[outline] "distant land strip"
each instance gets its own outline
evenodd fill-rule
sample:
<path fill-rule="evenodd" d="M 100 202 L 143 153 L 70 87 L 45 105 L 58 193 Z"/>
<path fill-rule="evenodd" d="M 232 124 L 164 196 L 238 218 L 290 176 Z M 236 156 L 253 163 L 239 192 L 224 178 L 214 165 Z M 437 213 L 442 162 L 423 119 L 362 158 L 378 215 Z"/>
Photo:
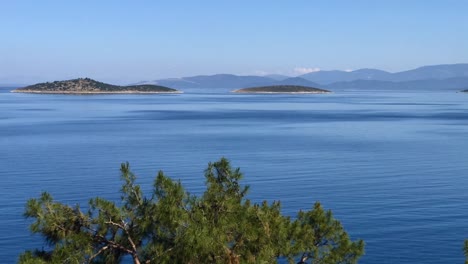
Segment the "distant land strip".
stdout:
<path fill-rule="evenodd" d="M 239 89 L 231 92 L 238 93 L 275 93 L 301 94 L 316 94 L 331 93 L 331 91 L 326 90 L 312 87 L 293 85 L 276 85 L 272 86 L 268 86 L 254 87 Z"/>

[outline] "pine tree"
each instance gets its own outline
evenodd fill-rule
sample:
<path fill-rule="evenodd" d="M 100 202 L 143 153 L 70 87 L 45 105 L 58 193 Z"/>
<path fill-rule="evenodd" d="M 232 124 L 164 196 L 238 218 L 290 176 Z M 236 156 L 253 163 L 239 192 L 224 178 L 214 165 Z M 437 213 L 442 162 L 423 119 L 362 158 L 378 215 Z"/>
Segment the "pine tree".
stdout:
<path fill-rule="evenodd" d="M 239 184 L 243 176 L 239 169 L 233 169 L 224 157 L 220 161 L 209 164 L 205 174 L 207 190 L 200 196 L 191 195 L 185 190 L 180 182 L 174 181 L 159 172 L 155 180 L 152 196 L 145 196 L 136 182 L 136 177 L 131 171 L 128 162 L 121 165 L 121 176 L 123 183 L 121 190 L 121 201 L 118 203 L 100 198 L 91 199 L 87 210 L 83 212 L 79 205 L 71 206 L 55 201 L 49 193 L 43 193 L 38 199 L 30 199 L 26 204 L 25 216 L 34 220 L 30 227 L 32 233 L 40 234 L 47 244 L 46 249 L 26 251 L 19 258 L 19 263 L 120 263 L 124 257 L 130 257 L 135 264 L 144 263 L 276 263 L 279 258 L 288 259 L 290 263 L 334 263 L 355 263 L 363 253 L 364 244 L 361 240 L 353 242 L 336 219 L 317 202 L 310 211 L 299 212 L 295 219 L 282 215 L 280 202 L 256 204 L 246 198 L 248 187 Z"/>

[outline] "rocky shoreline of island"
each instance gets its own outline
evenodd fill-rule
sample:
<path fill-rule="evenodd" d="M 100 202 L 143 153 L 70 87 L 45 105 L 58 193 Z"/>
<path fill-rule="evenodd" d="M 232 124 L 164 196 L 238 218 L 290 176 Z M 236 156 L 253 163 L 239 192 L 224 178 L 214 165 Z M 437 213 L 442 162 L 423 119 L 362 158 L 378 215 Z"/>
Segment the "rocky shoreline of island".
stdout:
<path fill-rule="evenodd" d="M 149 91 L 133 91 L 131 90 L 125 91 L 79 91 L 81 92 L 75 91 L 51 91 L 29 90 L 16 90 L 18 89 L 10 91 L 10 92 L 15 93 L 24 93 L 45 94 L 180 94 L 184 92 L 180 91 Z"/>
<path fill-rule="evenodd" d="M 324 89 L 312 87 L 293 85 L 275 85 L 273 86 L 266 86 L 256 87 L 244 88 L 232 91 L 233 93 L 254 94 L 326 94 L 332 92 Z"/>

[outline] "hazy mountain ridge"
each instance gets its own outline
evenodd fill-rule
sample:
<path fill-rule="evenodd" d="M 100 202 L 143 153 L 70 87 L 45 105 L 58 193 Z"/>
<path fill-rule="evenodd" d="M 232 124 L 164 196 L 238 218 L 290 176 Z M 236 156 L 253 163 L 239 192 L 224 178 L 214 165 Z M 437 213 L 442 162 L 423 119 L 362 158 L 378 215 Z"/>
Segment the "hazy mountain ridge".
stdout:
<path fill-rule="evenodd" d="M 451 64 L 439 65 L 425 66 L 417 68 L 413 70 L 399 72 L 392 74 L 392 81 L 410 81 L 428 79 L 435 79 L 439 80 L 460 77 L 468 77 L 468 64 L 461 64 Z"/>
<path fill-rule="evenodd" d="M 275 74 L 262 76 L 248 75 L 219 74 L 211 75 L 201 75 L 178 78 L 170 78 L 139 82 L 132 85 L 154 85 L 192 92 L 226 92 L 238 89 L 250 87 L 281 85 L 296 85 L 334 90 L 455 90 L 459 91 L 464 90 L 468 87 L 468 63 L 461 63 L 459 64 L 452 64 L 425 66 L 411 70 L 393 73 L 388 72 L 376 69 L 361 69 L 353 71 L 319 71 L 305 74 L 295 77 L 290 77 L 283 75 Z M 7 85 L 11 87 L 25 87 L 18 85 Z"/>
<path fill-rule="evenodd" d="M 425 66 L 410 70 L 393 73 L 375 69 L 361 69 L 353 71 L 319 71 L 306 74 L 299 76 L 310 81 L 325 85 L 340 82 L 362 80 L 385 81 L 399 82 L 414 81 L 432 79 L 440 80 L 458 77 L 468 77 L 468 64 L 447 64 L 443 65 L 439 65 Z"/>
<path fill-rule="evenodd" d="M 267 85 L 272 84 L 276 82 L 276 80 L 267 77 L 257 76 L 241 76 L 230 74 L 217 74 L 213 75 L 201 75 L 189 77 L 177 78 L 172 78 L 162 79 L 146 82 L 140 82 L 137 84 L 153 84 L 165 86 L 170 87 L 177 89 L 212 89 L 223 90 L 230 89 L 243 88 L 252 86 Z"/>
<path fill-rule="evenodd" d="M 306 74 L 295 77 L 289 77 L 282 75 L 250 76 L 242 76 L 230 74 L 203 75 L 179 78 L 171 78 L 137 83 L 140 84 L 153 84 L 165 86 L 177 89 L 201 92 L 222 92 L 249 87 L 261 86 L 284 85 L 296 85 L 329 89 L 334 90 L 394 90 L 398 89 L 409 90 L 459 90 L 468 87 L 468 64 L 448 64 L 442 65 L 424 66 L 411 70 L 394 73 L 384 71 L 376 69 L 361 69 L 353 71 L 319 71 Z"/>
<path fill-rule="evenodd" d="M 277 81 L 281 81 L 292 77 L 284 75 L 278 74 L 269 74 L 262 77 L 266 77 Z"/>
<path fill-rule="evenodd" d="M 137 84 L 153 84 L 166 86 L 181 90 L 186 90 L 198 92 L 211 92 L 209 91 L 224 92 L 231 91 L 235 89 L 263 86 L 284 85 L 295 85 L 313 87 L 319 87 L 324 86 L 299 77 L 288 77 L 282 80 L 277 80 L 262 76 L 240 76 L 228 74 L 216 74 L 218 75 L 206 76 L 208 75 L 188 77 L 177 79 L 173 78 L 169 79 L 164 79 L 147 82 L 141 82 Z"/>
<path fill-rule="evenodd" d="M 380 70 L 374 69 L 361 69 L 353 71 L 341 71 L 337 70 L 327 71 L 320 71 L 309 73 L 299 76 L 304 79 L 324 85 L 330 84 L 335 82 L 339 82 L 359 80 L 388 80 L 392 74 L 388 72 Z"/>
<path fill-rule="evenodd" d="M 459 91 L 464 87 L 468 87 L 468 77 L 456 77 L 454 78 L 450 78 L 438 80 L 439 79 L 432 79 L 396 82 L 392 81 L 364 80 L 359 80 L 348 82 L 336 82 L 323 87 L 333 90 L 414 90 L 429 91 L 442 90 Z"/>

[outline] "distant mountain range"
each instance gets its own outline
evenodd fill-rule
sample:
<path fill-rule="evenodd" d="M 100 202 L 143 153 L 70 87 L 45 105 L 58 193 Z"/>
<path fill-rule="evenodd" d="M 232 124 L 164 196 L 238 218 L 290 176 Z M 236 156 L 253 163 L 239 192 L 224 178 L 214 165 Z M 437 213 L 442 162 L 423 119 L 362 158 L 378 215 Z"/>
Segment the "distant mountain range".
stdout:
<path fill-rule="evenodd" d="M 411 70 L 394 73 L 390 73 L 385 71 L 374 69 L 361 69 L 349 72 L 343 71 L 319 71 L 306 74 L 299 76 L 307 80 L 321 84 L 329 84 L 337 82 L 346 82 L 358 80 L 390 81 L 395 82 L 401 82 L 434 79 L 440 80 L 444 79 L 460 77 L 464 77 L 468 78 L 468 64 L 452 64 L 448 65 L 442 65 L 426 66 Z"/>
<path fill-rule="evenodd" d="M 236 89 L 259 86 L 284 85 L 298 85 L 329 89 L 333 91 L 348 90 L 393 90 L 397 89 L 410 90 L 462 90 L 468 88 L 468 63 L 466 64 L 453 64 L 426 66 L 411 70 L 393 73 L 388 72 L 376 69 L 361 69 L 353 71 L 320 71 L 309 73 L 295 77 L 280 75 L 252 76 L 241 76 L 229 74 L 204 75 L 198 76 L 178 78 L 161 79 L 152 81 L 144 81 L 135 84 L 155 84 L 182 90 L 202 92 L 211 92 L 216 91 L 223 92 Z"/>

